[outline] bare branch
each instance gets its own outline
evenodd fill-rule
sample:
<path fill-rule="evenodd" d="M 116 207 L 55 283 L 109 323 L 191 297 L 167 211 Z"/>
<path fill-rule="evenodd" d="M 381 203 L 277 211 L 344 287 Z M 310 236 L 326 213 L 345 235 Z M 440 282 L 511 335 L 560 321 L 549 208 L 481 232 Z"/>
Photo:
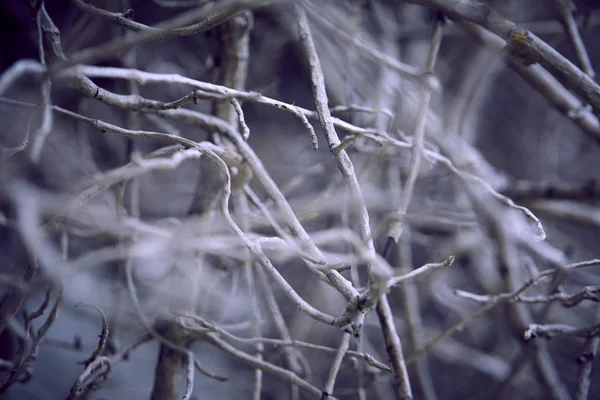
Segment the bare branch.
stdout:
<path fill-rule="evenodd" d="M 479 25 L 506 40 L 510 54 L 517 60 L 526 65 L 539 63 L 557 78 L 561 82 L 584 101 L 591 105 L 596 115 L 600 116 L 600 88 L 591 77 L 578 68 L 554 49 L 531 32 L 519 27 L 511 21 L 501 16 L 487 5 L 473 0 L 410 0 L 410 2 L 435 8 L 453 19 L 470 21 Z"/>

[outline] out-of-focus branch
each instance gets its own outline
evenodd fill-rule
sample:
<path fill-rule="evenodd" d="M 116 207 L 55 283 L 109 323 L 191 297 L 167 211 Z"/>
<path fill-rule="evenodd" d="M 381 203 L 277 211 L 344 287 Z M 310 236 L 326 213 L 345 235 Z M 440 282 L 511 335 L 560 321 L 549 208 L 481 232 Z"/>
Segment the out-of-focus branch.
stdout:
<path fill-rule="evenodd" d="M 393 58 L 378 50 L 371 45 L 367 43 L 359 37 L 345 32 L 344 30 L 322 16 L 315 8 L 314 4 L 307 2 L 305 8 L 307 13 L 315 22 L 334 34 L 338 38 L 346 43 L 356 47 L 361 52 L 357 53 L 362 56 L 367 56 L 381 63 L 387 67 L 410 79 L 418 80 L 422 74 L 416 67 L 401 62 Z"/>
<path fill-rule="evenodd" d="M 290 371 L 258 358 L 249 355 L 235 348 L 220 338 L 214 333 L 206 333 L 209 338 L 217 347 L 243 362 L 250 365 L 255 368 L 259 368 L 264 371 L 277 376 L 285 380 L 293 383 L 309 393 L 319 397 L 322 397 L 322 391 L 303 379 L 299 377 L 294 373 Z M 331 395 L 327 399 L 335 400 L 337 398 Z"/>
<path fill-rule="evenodd" d="M 600 186 L 597 180 L 593 178 L 581 184 L 571 184 L 563 182 L 547 182 L 525 181 L 523 180 L 510 182 L 502 192 L 508 196 L 516 200 L 526 201 L 539 199 L 560 200 L 591 201 L 596 201 L 600 200 Z"/>
<path fill-rule="evenodd" d="M 431 350 L 437 344 L 447 337 L 452 336 L 453 334 L 462 330 L 471 322 L 480 317 L 500 304 L 510 300 L 524 293 L 529 288 L 545 278 L 552 277 L 556 274 L 562 272 L 558 269 L 550 269 L 542 272 L 537 276 L 528 280 L 520 287 L 513 292 L 497 295 L 481 309 L 453 326 L 435 338 L 431 340 L 419 350 L 414 353 L 408 358 L 407 363 L 409 364 L 415 361 Z M 572 270 L 581 268 L 592 267 L 600 265 L 600 259 L 594 259 L 588 261 L 580 262 L 567 265 L 565 269 Z"/>
<path fill-rule="evenodd" d="M 535 324 L 530 324 L 526 331 L 524 333 L 524 338 L 527 340 L 540 337 L 541 338 L 550 339 L 559 336 L 569 336 L 587 338 L 592 338 L 600 336 L 600 324 L 598 324 L 584 328 L 578 328 L 562 324 L 549 324 L 545 325 Z"/>
<path fill-rule="evenodd" d="M 589 286 L 582 289 L 582 290 L 572 294 L 562 293 L 557 293 L 550 295 L 542 296 L 524 296 L 520 295 L 512 298 L 511 301 L 529 304 L 541 304 L 553 302 L 561 303 L 565 307 L 573 307 L 586 300 L 590 301 L 599 302 L 600 300 L 600 287 L 596 286 Z M 494 300 L 497 297 L 493 295 L 478 295 L 456 289 L 455 294 L 460 297 L 475 301 L 481 303 L 487 303 Z"/>
<path fill-rule="evenodd" d="M 95 62 L 112 57 L 141 44 L 160 39 L 169 31 L 190 25 L 194 25 L 196 33 L 212 28 L 243 11 L 271 4 L 278 0 L 226 0 L 219 2 L 215 5 L 211 4 L 207 7 L 201 7 L 190 12 L 183 13 L 171 19 L 156 25 L 153 30 L 146 30 L 129 37 L 116 39 L 108 43 L 84 50 L 72 55 L 70 59 L 57 63 L 51 67 L 48 73 L 52 75 L 64 69 L 77 64 Z"/>
<path fill-rule="evenodd" d="M 434 91 L 440 89 L 440 82 L 434 74 L 434 67 L 436 63 L 441 45 L 443 21 L 443 16 L 438 15 L 438 20 L 435 24 L 425 73 L 422 77 L 419 108 L 416 120 L 416 125 L 411 152 L 410 169 L 402 192 L 402 196 L 395 211 L 397 217 L 390 225 L 388 233 L 388 237 L 392 239 L 397 243 L 402 233 L 403 227 L 403 218 L 407 211 L 412 199 L 417 178 L 420 170 L 423 153 L 427 116 L 432 95 Z"/>
<path fill-rule="evenodd" d="M 507 58 L 507 62 L 509 66 L 513 70 L 548 100 L 553 106 L 567 117 L 577 124 L 591 137 L 595 140 L 600 143 L 600 122 L 597 116 L 592 113 L 585 105 L 551 74 L 541 66 L 537 65 L 532 65 L 526 66 L 511 58 Z M 502 51 L 504 44 L 503 40 L 497 36 L 472 23 L 461 21 L 460 23 L 463 28 L 475 35 L 487 45 L 498 52 Z"/>
<path fill-rule="evenodd" d="M 503 17 L 497 13 L 489 6 L 474 0 L 410 0 L 410 2 L 430 7 L 440 11 L 453 19 L 473 22 L 499 36 L 506 41 L 510 54 L 518 61 L 526 65 L 538 63 L 544 67 L 570 90 L 593 108 L 595 115 L 600 116 L 600 88 L 591 77 L 582 71 L 545 42 L 532 33 L 518 26 L 513 22 Z"/>
<path fill-rule="evenodd" d="M 398 288 L 402 297 L 403 309 L 408 329 L 408 338 L 410 351 L 413 352 L 422 347 L 425 341 L 424 332 L 425 327 L 421 313 L 421 305 L 419 289 L 415 282 L 409 280 L 400 284 Z M 417 383 L 423 395 L 423 400 L 437 400 L 438 398 L 435 388 L 434 382 L 435 382 L 430 370 L 428 360 L 423 358 L 416 361 L 413 370 L 415 373 Z M 398 270 L 405 275 L 413 270 L 413 255 L 411 247 L 412 230 L 405 230 L 397 246 L 399 262 L 401 266 Z"/>
<path fill-rule="evenodd" d="M 0 383 L 0 394 L 4 393 L 11 386 L 17 382 L 26 382 L 30 380 L 33 374 L 33 364 L 37 358 L 40 346 L 44 339 L 48 330 L 56 320 L 60 308 L 62 304 L 62 292 L 58 292 L 57 296 L 48 316 L 40 328 L 36 332 L 32 326 L 33 321 L 42 316 L 49 306 L 52 292 L 52 290 L 48 288 L 43 302 L 37 310 L 26 316 L 25 327 L 25 341 L 18 358 L 10 372 L 4 378 Z M 31 335 L 31 343 L 28 342 Z"/>
<path fill-rule="evenodd" d="M 431 98 L 435 89 L 439 89 L 439 82 L 433 74 L 433 70 L 437 60 L 441 44 L 443 20 L 440 16 L 434 27 L 425 73 L 422 77 L 419 107 L 411 151 L 410 168 L 408 176 L 402 192 L 401 198 L 395 211 L 396 219 L 392 221 L 387 234 L 388 238 L 383 253 L 384 258 L 389 260 L 392 244 L 400 240 L 404 226 L 403 218 L 407 211 L 412 199 L 415 185 L 420 168 L 424 150 L 424 143 L 427 115 Z M 385 293 L 376 307 L 388 353 L 394 372 L 396 395 L 401 399 L 412 399 L 412 391 L 400 340 L 393 321 L 391 309 Z M 388 288 L 410 276 L 415 276 L 431 268 L 423 267 L 420 271 L 408 273 L 402 278 L 393 279 L 388 284 Z"/>
<path fill-rule="evenodd" d="M 19 312 L 28 293 L 27 287 L 33 280 L 37 272 L 38 267 L 36 257 L 30 254 L 28 254 L 29 260 L 28 265 L 21 282 L 26 287 L 21 287 L 15 288 L 13 293 L 5 295 L 1 302 L 0 313 L 0 335 L 8 324 L 11 318 L 13 318 Z"/>
<path fill-rule="evenodd" d="M 575 12 L 576 8 L 572 0 L 555 0 L 556 5 L 561 16 L 563 25 L 566 32 L 573 45 L 576 55 L 582 70 L 592 78 L 595 78 L 595 72 L 591 63 L 589 56 L 582 39 L 578 28 L 573 16 L 573 12 Z"/>
<path fill-rule="evenodd" d="M 178 313 L 177 321 L 184 327 L 199 334 L 200 338 L 208 332 L 213 332 L 226 339 L 240 343 L 250 344 L 259 343 L 267 344 L 277 346 L 305 348 L 321 352 L 336 353 L 340 350 L 297 340 L 290 339 L 283 340 L 277 339 L 256 337 L 250 338 L 243 338 L 236 336 L 225 329 L 197 315 L 186 313 Z M 347 358 L 355 358 L 363 360 L 369 365 L 382 371 L 387 372 L 392 372 L 389 367 L 368 354 L 355 351 L 348 350 L 344 353 Z"/>
<path fill-rule="evenodd" d="M 581 365 L 578 378 L 578 382 L 575 400 L 584 400 L 588 399 L 588 395 L 591 382 L 591 377 L 592 367 L 598 353 L 598 347 L 600 343 L 600 336 L 594 336 L 594 337 L 587 339 L 582 353 L 577 360 Z M 597 307 L 595 319 L 596 323 L 600 322 L 600 307 Z"/>
<path fill-rule="evenodd" d="M 532 203 L 532 207 L 539 211 L 549 214 L 556 218 L 567 220 L 570 220 L 591 225 L 596 227 L 600 227 L 600 209 L 596 206 L 588 204 L 584 204 L 577 202 L 565 200 L 539 200 Z"/>

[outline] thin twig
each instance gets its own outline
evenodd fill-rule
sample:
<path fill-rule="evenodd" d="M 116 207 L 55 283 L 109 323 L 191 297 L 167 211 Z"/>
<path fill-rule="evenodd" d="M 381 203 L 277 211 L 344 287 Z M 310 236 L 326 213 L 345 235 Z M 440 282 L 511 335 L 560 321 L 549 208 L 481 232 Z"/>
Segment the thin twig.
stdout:
<path fill-rule="evenodd" d="M 138 45 L 160 39 L 167 32 L 193 24 L 196 33 L 208 30 L 220 24 L 243 11 L 271 4 L 278 0 L 224 0 L 214 6 L 202 7 L 192 11 L 183 13 L 169 20 L 164 21 L 156 25 L 153 30 L 146 30 L 129 37 L 115 39 L 105 44 L 83 50 L 74 54 L 67 60 L 57 63 L 51 67 L 48 73 L 52 75 L 64 69 L 78 64 L 96 62 L 128 50 Z"/>
<path fill-rule="evenodd" d="M 403 227 L 403 222 L 402 218 L 406 213 L 411 202 L 416 182 L 420 169 L 423 152 L 427 114 L 429 108 L 429 104 L 434 90 L 439 89 L 439 80 L 433 75 L 433 71 L 439 52 L 441 45 L 443 21 L 443 16 L 438 16 L 438 20 L 435 24 L 425 73 L 422 77 L 422 84 L 420 96 L 419 110 L 417 115 L 415 132 L 413 136 L 413 142 L 411 153 L 410 168 L 406 182 L 403 188 L 401 199 L 395 213 L 399 217 L 390 224 L 388 235 L 397 243 L 402 233 Z"/>
<path fill-rule="evenodd" d="M 106 345 L 107 338 L 109 334 L 109 330 L 107 321 L 106 317 L 104 313 L 100 307 L 96 305 L 91 305 L 80 303 L 74 306 L 77 307 L 90 307 L 94 308 L 98 311 L 101 316 L 102 320 L 102 330 L 99 336 L 99 342 L 97 347 L 89 358 L 83 362 L 86 367 L 102 354 Z"/>
<path fill-rule="evenodd" d="M 527 340 L 540 337 L 541 338 L 550 339 L 559 336 L 569 336 L 587 338 L 592 338 L 600 336 L 600 323 L 589 327 L 582 328 L 578 328 L 563 324 L 548 324 L 544 325 L 536 324 L 530 324 L 524 333 L 524 338 Z"/>
<path fill-rule="evenodd" d="M 331 366 L 329 372 L 326 382 L 324 386 L 323 393 L 320 400 L 325 400 L 329 399 L 334 389 L 336 379 L 342 362 L 349 348 L 351 336 L 351 332 L 344 332 L 343 336 Z"/>
<path fill-rule="evenodd" d="M 591 382 L 591 377 L 592 367 L 598 353 L 598 347 L 600 343 L 600 336 L 596 336 L 587 340 L 586 341 L 582 353 L 577 359 L 580 364 L 580 371 L 579 371 L 577 388 L 575 396 L 575 400 L 584 400 L 588 399 L 588 395 Z M 600 307 L 597 307 L 596 312 L 595 321 L 596 323 L 600 322 Z"/>
<path fill-rule="evenodd" d="M 418 288 L 415 282 L 410 280 L 402 283 L 398 288 L 402 295 L 403 310 L 406 317 L 406 322 L 408 326 L 408 336 L 410 351 L 413 352 L 423 346 L 424 342 L 424 325 L 421 313 L 420 298 Z M 436 393 L 433 377 L 429 368 L 427 359 L 418 359 L 414 368 L 417 382 L 423 395 L 423 400 L 437 400 L 438 397 Z M 411 245 L 411 230 L 405 230 L 397 246 L 401 273 L 408 273 L 412 270 L 413 260 Z"/>
<path fill-rule="evenodd" d="M 194 375 L 195 371 L 194 356 L 192 352 L 190 351 L 187 358 L 186 382 L 186 389 L 182 400 L 190 400 L 193 392 L 194 384 Z"/>
<path fill-rule="evenodd" d="M 315 387 L 289 370 L 282 368 L 270 363 L 249 355 L 241 351 L 230 345 L 221 339 L 214 333 L 208 333 L 207 335 L 210 339 L 217 347 L 236 358 L 250 365 L 255 368 L 259 368 L 266 372 L 273 374 L 285 380 L 293 383 L 309 393 L 320 397 L 322 394 L 321 390 Z M 337 399 L 333 396 L 329 396 L 329 399 L 333 400 Z"/>
<path fill-rule="evenodd" d="M 398 398 L 402 400 L 409 400 L 413 399 L 413 395 L 406 365 L 407 363 L 404 357 L 401 344 L 400 339 L 393 321 L 393 315 L 386 295 L 382 295 L 377 305 L 377 314 L 379 318 L 384 340 L 386 344 L 386 349 L 394 374 L 394 382 L 395 392 Z"/>
<path fill-rule="evenodd" d="M 530 287 L 539 282 L 545 278 L 552 277 L 559 272 L 558 269 L 550 269 L 540 273 L 539 275 L 526 281 L 521 287 L 512 292 L 498 295 L 491 301 L 479 310 L 451 327 L 435 338 L 431 340 L 420 349 L 413 353 L 407 360 L 407 364 L 411 364 L 430 351 L 433 347 L 446 338 L 451 336 L 455 333 L 461 331 L 471 322 L 477 319 L 503 302 L 509 301 L 513 298 L 522 294 Z M 586 261 L 567 265 L 566 268 L 570 270 L 600 265 L 600 259 L 594 259 Z"/>
<path fill-rule="evenodd" d="M 524 296 L 520 295 L 512 298 L 511 301 L 529 304 L 540 304 L 554 302 L 559 302 L 565 307 L 573 307 L 586 300 L 597 302 L 600 301 L 600 286 L 588 286 L 583 289 L 573 294 L 559 293 L 543 296 Z M 495 295 L 478 295 L 456 289 L 455 293 L 457 296 L 472 300 L 481 303 L 487 303 L 498 297 Z"/>
<path fill-rule="evenodd" d="M 51 101 L 50 97 L 51 89 L 51 83 L 50 79 L 45 79 L 41 87 L 42 102 L 43 106 L 42 118 L 42 122 L 34 136 L 31 154 L 31 158 L 34 162 L 38 162 L 45 140 L 50 133 L 53 125 L 53 114 L 51 108 Z M 43 66 L 46 66 L 44 47 L 44 35 L 42 29 L 42 13 L 45 13 L 45 5 L 43 1 L 36 15 L 36 21 L 38 37 L 38 42 L 40 62 Z"/>
<path fill-rule="evenodd" d="M 355 35 L 348 34 L 333 23 L 322 16 L 318 11 L 314 9 L 314 5 L 310 2 L 306 2 L 306 10 L 312 19 L 327 30 L 331 32 L 340 39 L 360 50 L 357 54 L 364 56 L 368 56 L 405 77 L 415 80 L 418 80 L 422 73 L 415 67 L 401 62 L 388 56 L 384 53 L 378 50 L 371 44 L 367 43 L 359 37 Z"/>
<path fill-rule="evenodd" d="M 450 255 L 445 261 L 438 263 L 429 263 L 400 276 L 396 276 L 390 279 L 387 284 L 388 289 L 394 286 L 407 280 L 413 279 L 427 272 L 443 268 L 447 268 L 453 264 L 455 257 Z"/>

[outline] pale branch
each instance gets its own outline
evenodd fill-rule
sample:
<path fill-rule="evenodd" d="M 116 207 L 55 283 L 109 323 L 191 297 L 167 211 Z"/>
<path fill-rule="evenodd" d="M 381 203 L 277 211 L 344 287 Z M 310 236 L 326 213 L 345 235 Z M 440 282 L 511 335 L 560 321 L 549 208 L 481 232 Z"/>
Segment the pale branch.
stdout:
<path fill-rule="evenodd" d="M 510 54 L 518 61 L 526 65 L 539 63 L 575 94 L 592 107 L 596 116 L 600 116 L 600 88 L 591 77 L 582 71 L 553 48 L 534 34 L 520 27 L 513 22 L 503 17 L 486 4 L 473 0 L 409 0 L 409 2 L 433 8 L 442 12 L 451 18 L 457 20 L 464 20 L 476 23 L 505 40 Z"/>
<path fill-rule="evenodd" d="M 72 55 L 69 60 L 58 62 L 49 69 L 48 74 L 53 75 L 66 68 L 79 64 L 100 61 L 131 49 L 139 45 L 163 38 L 166 32 L 192 25 L 196 33 L 208 30 L 222 23 L 243 11 L 275 3 L 278 0 L 227 0 L 219 2 L 216 6 L 200 7 L 190 12 L 186 12 L 158 24 L 151 30 L 145 30 L 124 38 L 117 38 L 105 44 L 83 50 Z"/>
<path fill-rule="evenodd" d="M 544 325 L 536 324 L 530 324 L 524 333 L 524 338 L 527 340 L 540 337 L 538 338 L 550 339 L 559 336 L 570 336 L 584 338 L 592 338 L 600 336 L 600 324 L 598 324 L 584 328 L 578 328 L 563 324 L 548 324 Z"/>

